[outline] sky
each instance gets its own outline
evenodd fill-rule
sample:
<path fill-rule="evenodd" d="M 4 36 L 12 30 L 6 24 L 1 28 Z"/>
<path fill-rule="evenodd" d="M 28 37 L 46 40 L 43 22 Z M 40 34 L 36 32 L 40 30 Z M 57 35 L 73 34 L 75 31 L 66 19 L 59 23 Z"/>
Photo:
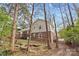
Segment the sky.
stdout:
<path fill-rule="evenodd" d="M 47 17 L 49 21 L 50 14 L 51 14 L 51 16 L 53 16 L 53 13 L 55 15 L 55 20 L 56 20 L 57 28 L 58 30 L 62 28 L 62 25 L 59 25 L 59 24 L 62 24 L 61 12 L 60 14 L 59 3 L 46 3 L 46 10 L 47 12 L 46 13 L 47 13 Z M 44 19 L 44 12 L 43 12 L 44 10 L 43 10 L 43 4 L 41 3 L 40 5 L 42 6 L 38 6 L 38 4 L 34 4 L 35 7 L 34 8 L 35 11 L 34 11 L 35 14 L 34 14 L 34 17 L 33 18 L 35 20 L 35 19 Z M 65 11 L 64 8 L 66 8 L 68 16 L 69 16 L 68 9 L 67 8 L 69 8 L 62 3 L 60 3 L 60 5 L 62 9 L 62 12 L 64 17 L 64 20 L 67 21 L 66 17 L 64 13 L 65 13 Z M 72 15 L 74 20 L 77 18 L 77 14 L 76 14 L 75 8 L 73 7 L 73 4 L 69 4 L 70 5 L 71 11 L 72 12 Z M 79 4 L 76 4 L 79 9 Z M 70 19 L 70 17 L 68 17 Z M 51 13 L 49 14 L 49 13 Z M 38 7 L 37 6 L 38 6 Z M 31 10 L 30 10 L 31 11 Z M 53 21 L 52 22 L 53 22 Z"/>
<path fill-rule="evenodd" d="M 79 3 L 79 0 L 0 0 L 1 3 L 52 3 L 50 2 L 55 3 L 69 3 L 67 2 L 72 3 Z"/>
<path fill-rule="evenodd" d="M 53 18 L 53 13 L 55 15 L 56 25 L 57 23 L 57 28 L 58 30 L 62 28 L 62 24 L 61 26 L 62 22 L 62 20 L 59 7 L 59 3 L 47 3 L 45 4 L 46 6 L 47 21 L 48 19 L 50 21 L 49 17 L 50 18 L 50 14 Z M 42 3 L 37 4 L 39 3 L 35 3 L 34 6 L 34 12 L 33 19 L 34 21 L 38 19 L 43 19 L 44 21 L 44 11 L 43 8 L 44 10 L 43 5 Z M 70 6 L 73 18 L 74 19 L 78 18 L 77 17 L 77 15 L 74 8 L 72 3 L 69 4 Z M 60 5 L 62 9 L 63 16 L 65 17 L 64 11 L 65 13 L 64 8 L 66 8 L 67 12 L 68 12 L 67 6 L 64 5 L 66 4 L 60 3 Z M 32 12 L 32 6 L 29 5 L 31 4 L 27 4 L 30 6 L 29 10 L 31 14 Z M 76 4 L 78 8 L 79 8 L 79 4 Z M 53 23 L 53 19 L 51 19 L 52 21 L 51 22 Z M 69 13 L 66 14 L 70 15 L 69 14 Z M 69 17 L 68 17 L 69 19 L 71 18 Z M 65 20 L 67 19 L 65 18 L 64 18 Z M 23 17 L 23 16 L 22 15 L 22 17 Z M 22 19 L 22 18 L 21 17 L 21 19 Z"/>

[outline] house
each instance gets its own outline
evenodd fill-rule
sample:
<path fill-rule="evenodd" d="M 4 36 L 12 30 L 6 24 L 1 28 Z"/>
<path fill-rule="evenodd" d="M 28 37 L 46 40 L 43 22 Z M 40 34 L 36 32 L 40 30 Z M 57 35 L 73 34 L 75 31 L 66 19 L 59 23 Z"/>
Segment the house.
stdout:
<path fill-rule="evenodd" d="M 32 40 L 40 40 L 46 42 L 47 38 L 46 33 L 47 35 L 46 29 L 45 20 L 38 19 L 40 20 L 36 20 L 32 25 L 32 32 L 31 30 L 32 36 Z M 55 38 L 55 35 L 53 23 L 47 21 L 47 26 L 48 24 L 47 28 L 48 26 L 48 36 L 52 43 Z"/>
<path fill-rule="evenodd" d="M 46 29 L 45 20 L 44 20 L 38 19 L 40 20 L 35 20 L 37 21 L 33 22 L 32 26 L 31 30 L 32 28 L 31 34 L 32 32 L 32 37 L 31 35 L 32 40 L 37 40 L 46 42 L 47 38 L 46 33 L 47 35 Z M 48 36 L 51 41 L 52 43 L 55 38 L 55 35 L 53 23 L 47 21 L 48 31 Z M 20 32 L 20 35 L 18 35 L 22 38 L 27 38 L 29 35 L 29 28 L 28 30 L 24 29 L 23 28 Z"/>
<path fill-rule="evenodd" d="M 27 39 L 29 36 L 29 29 L 21 29 L 23 30 L 20 29 L 16 34 L 16 38 L 19 39 Z"/>

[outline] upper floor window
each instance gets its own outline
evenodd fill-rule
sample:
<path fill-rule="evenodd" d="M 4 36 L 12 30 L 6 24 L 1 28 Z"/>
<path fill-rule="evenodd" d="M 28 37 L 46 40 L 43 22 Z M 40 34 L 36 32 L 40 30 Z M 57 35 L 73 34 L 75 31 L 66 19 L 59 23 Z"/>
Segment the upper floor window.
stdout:
<path fill-rule="evenodd" d="M 41 25 L 40 24 L 39 29 L 41 29 Z"/>
<path fill-rule="evenodd" d="M 35 25 L 34 28 L 35 30 Z"/>

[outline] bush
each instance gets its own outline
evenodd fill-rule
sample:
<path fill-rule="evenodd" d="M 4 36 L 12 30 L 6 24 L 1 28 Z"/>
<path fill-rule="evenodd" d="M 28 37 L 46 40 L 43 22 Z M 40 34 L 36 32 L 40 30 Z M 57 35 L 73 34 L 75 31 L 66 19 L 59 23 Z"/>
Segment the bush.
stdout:
<path fill-rule="evenodd" d="M 72 26 L 68 26 L 66 29 L 62 29 L 59 33 L 62 38 L 64 38 L 65 42 L 67 43 L 79 45 L 79 26 L 77 26 L 78 24 L 77 22 L 77 25 L 73 27 Z"/>

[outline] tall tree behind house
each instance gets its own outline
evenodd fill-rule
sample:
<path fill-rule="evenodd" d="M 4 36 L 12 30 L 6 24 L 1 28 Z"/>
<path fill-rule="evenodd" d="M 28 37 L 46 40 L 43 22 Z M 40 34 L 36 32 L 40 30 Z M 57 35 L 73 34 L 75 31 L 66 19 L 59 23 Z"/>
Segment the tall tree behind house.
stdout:
<path fill-rule="evenodd" d="M 60 11 L 63 24 L 63 28 L 65 28 L 65 22 L 62 11 L 61 6 L 59 3 L 59 7 Z"/>
<path fill-rule="evenodd" d="M 46 6 L 44 2 L 44 15 L 46 28 L 47 36 L 47 43 L 48 49 L 51 49 L 50 38 L 49 40 L 48 33 L 48 28 L 46 16 Z"/>
<path fill-rule="evenodd" d="M 65 7 L 64 8 L 64 12 L 66 16 L 67 20 L 68 26 L 70 26 L 70 22 L 68 16 L 66 6 L 66 4 L 64 5 Z"/>
<path fill-rule="evenodd" d="M 70 6 L 71 5 L 67 4 L 69 12 L 70 18 L 71 19 L 72 27 L 74 27 L 74 23 L 71 11 Z"/>

